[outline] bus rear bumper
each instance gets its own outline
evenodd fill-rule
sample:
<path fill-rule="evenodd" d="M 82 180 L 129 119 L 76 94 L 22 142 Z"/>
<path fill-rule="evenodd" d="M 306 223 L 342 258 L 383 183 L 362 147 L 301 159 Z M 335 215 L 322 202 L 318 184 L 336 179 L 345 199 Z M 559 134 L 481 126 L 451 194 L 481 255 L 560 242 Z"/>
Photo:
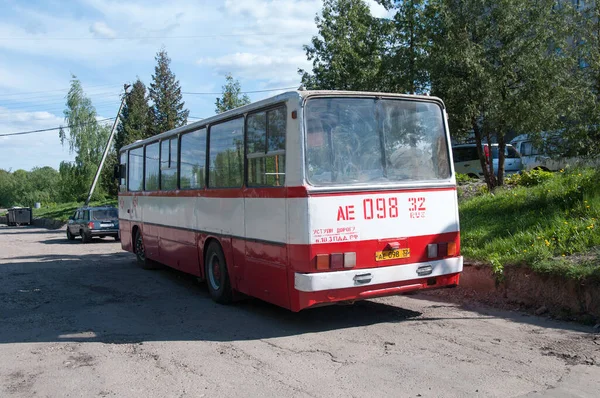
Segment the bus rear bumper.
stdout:
<path fill-rule="evenodd" d="M 458 286 L 463 264 L 463 257 L 457 257 L 424 263 L 409 264 L 397 266 L 346 271 L 339 271 L 308 274 L 295 273 L 295 281 L 296 291 L 291 296 L 291 310 L 296 312 L 303 309 L 342 302 L 350 302 L 380 297 L 390 296 L 428 289 L 438 289 Z M 418 274 L 417 269 L 422 274 L 429 270 L 426 266 L 431 266 L 431 273 L 422 276 Z M 371 274 L 371 280 L 367 281 L 365 274 Z"/>
<path fill-rule="evenodd" d="M 463 268 L 463 256 L 439 260 L 385 267 L 351 270 L 314 273 L 295 273 L 294 285 L 296 290 L 303 292 L 313 292 L 362 287 L 368 287 L 398 282 L 413 281 L 446 275 L 460 273 Z"/>

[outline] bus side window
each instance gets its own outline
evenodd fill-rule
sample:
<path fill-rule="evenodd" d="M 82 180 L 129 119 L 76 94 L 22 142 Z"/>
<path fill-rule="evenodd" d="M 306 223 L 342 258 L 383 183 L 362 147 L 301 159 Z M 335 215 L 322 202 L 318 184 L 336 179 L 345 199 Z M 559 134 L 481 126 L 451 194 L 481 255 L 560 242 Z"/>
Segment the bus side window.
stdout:
<path fill-rule="evenodd" d="M 146 145 L 145 154 L 145 191 L 155 191 L 159 189 L 159 143 L 157 142 L 155 143 Z"/>
<path fill-rule="evenodd" d="M 178 141 L 177 137 L 172 137 L 174 138 L 167 139 L 161 142 L 160 160 L 160 190 L 173 190 L 177 189 L 177 181 L 178 151 L 177 147 Z"/>
<path fill-rule="evenodd" d="M 143 190 L 143 179 L 144 175 L 143 170 L 144 150 L 143 146 L 138 148 L 132 149 L 129 151 L 128 172 L 128 191 L 139 191 Z"/>
<path fill-rule="evenodd" d="M 248 160 L 248 186 L 283 186 L 285 182 L 285 150 L 286 128 L 286 107 L 279 107 L 274 109 L 249 115 L 247 120 L 248 136 L 247 158 Z"/>
<path fill-rule="evenodd" d="M 205 182 L 206 145 L 206 128 L 199 129 L 190 133 L 186 133 L 181 136 L 180 161 L 180 189 L 193 189 L 204 188 Z"/>
<path fill-rule="evenodd" d="M 243 168 L 244 136 L 243 132 L 244 124 L 244 119 L 241 117 L 217 124 L 211 126 L 209 132 L 209 179 L 208 183 L 210 188 L 238 188 L 243 186 Z"/>
<path fill-rule="evenodd" d="M 127 191 L 127 178 L 126 180 L 127 172 L 127 152 L 123 152 L 120 157 L 120 165 L 119 172 L 120 170 L 119 187 L 119 192 L 123 192 Z"/>

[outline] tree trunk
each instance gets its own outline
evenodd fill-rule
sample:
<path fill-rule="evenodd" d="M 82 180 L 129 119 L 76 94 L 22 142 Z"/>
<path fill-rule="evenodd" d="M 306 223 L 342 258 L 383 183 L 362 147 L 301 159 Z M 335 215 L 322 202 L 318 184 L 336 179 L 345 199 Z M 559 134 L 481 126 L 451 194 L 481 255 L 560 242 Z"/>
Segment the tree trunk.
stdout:
<path fill-rule="evenodd" d="M 471 122 L 473 129 L 475 137 L 477 149 L 478 154 L 481 167 L 483 171 L 485 181 L 490 192 L 493 188 L 493 182 L 490 176 L 489 169 L 487 165 L 487 160 L 485 154 L 483 150 L 482 141 L 482 133 L 477 122 L 475 118 L 472 118 Z"/>
<path fill-rule="evenodd" d="M 505 150 L 506 146 L 504 133 L 500 132 L 498 135 L 498 176 L 497 180 L 498 186 L 502 186 L 504 182 L 504 174 L 505 154 Z"/>

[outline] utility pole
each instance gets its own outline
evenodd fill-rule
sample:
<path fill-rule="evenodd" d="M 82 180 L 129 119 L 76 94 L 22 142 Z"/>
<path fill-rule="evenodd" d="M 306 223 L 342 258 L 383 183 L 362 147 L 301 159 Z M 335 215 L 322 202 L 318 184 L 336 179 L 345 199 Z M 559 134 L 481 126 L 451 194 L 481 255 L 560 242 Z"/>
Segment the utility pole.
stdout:
<path fill-rule="evenodd" d="M 88 196 L 85 202 L 85 206 L 88 206 L 94 191 L 102 169 L 106 158 L 111 146 L 112 142 L 119 120 L 120 115 L 128 94 L 128 90 L 131 85 L 125 84 L 124 87 L 124 94 L 116 117 L 111 130 L 111 134 L 109 136 L 108 141 L 103 154 L 100 164 L 98 168 L 92 184 L 90 188 Z"/>

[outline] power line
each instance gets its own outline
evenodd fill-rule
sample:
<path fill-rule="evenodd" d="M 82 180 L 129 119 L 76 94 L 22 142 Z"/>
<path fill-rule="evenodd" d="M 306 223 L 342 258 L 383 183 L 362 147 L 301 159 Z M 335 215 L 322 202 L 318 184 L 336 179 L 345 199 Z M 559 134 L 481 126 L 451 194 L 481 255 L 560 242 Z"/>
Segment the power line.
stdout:
<path fill-rule="evenodd" d="M 242 94 L 256 93 L 269 92 L 275 91 L 288 90 L 297 88 L 297 85 L 292 87 L 279 88 L 260 90 L 247 91 L 239 92 Z M 191 95 L 220 95 L 224 93 L 220 92 L 182 92 L 182 94 Z"/>
<path fill-rule="evenodd" d="M 0 99 L 0 108 L 11 109 L 23 109 L 43 107 L 66 106 L 67 99 L 57 99 L 48 98 L 46 99 L 24 100 L 17 101 Z M 93 104 L 97 104 L 101 102 L 106 102 L 110 101 L 116 103 L 120 100 L 118 94 L 106 94 L 102 95 L 86 95 L 91 100 Z"/>
<path fill-rule="evenodd" d="M 58 130 L 63 129 L 67 129 L 73 127 L 79 127 L 87 125 L 94 123 L 95 122 L 87 122 L 89 123 L 84 123 L 74 126 L 64 126 L 52 128 L 35 130 L 20 132 L 1 134 L 0 133 L 0 137 L 10 136 L 23 135 L 31 134 L 50 131 Z M 95 123 L 98 123 L 113 120 L 116 118 L 108 118 L 104 119 L 96 120 Z"/>
<path fill-rule="evenodd" d="M 263 36 L 298 36 L 307 34 L 307 32 L 298 32 L 294 33 L 250 33 L 228 34 L 196 35 L 172 36 L 136 36 L 114 37 L 0 37 L 0 40 L 13 40 L 34 41 L 38 40 L 59 41 L 75 41 L 98 40 L 131 40 L 164 39 L 189 39 L 208 38 L 231 37 Z"/>
<path fill-rule="evenodd" d="M 5 94 L 0 95 L 0 97 L 11 96 L 27 95 L 32 94 L 36 94 L 47 93 L 58 92 L 67 91 L 71 89 L 69 88 L 62 88 L 64 89 L 47 90 L 43 91 L 25 92 L 24 92 Z M 86 86 L 86 88 L 109 87 L 110 86 L 121 86 L 123 85 L 111 84 L 104 84 L 102 85 Z"/>

